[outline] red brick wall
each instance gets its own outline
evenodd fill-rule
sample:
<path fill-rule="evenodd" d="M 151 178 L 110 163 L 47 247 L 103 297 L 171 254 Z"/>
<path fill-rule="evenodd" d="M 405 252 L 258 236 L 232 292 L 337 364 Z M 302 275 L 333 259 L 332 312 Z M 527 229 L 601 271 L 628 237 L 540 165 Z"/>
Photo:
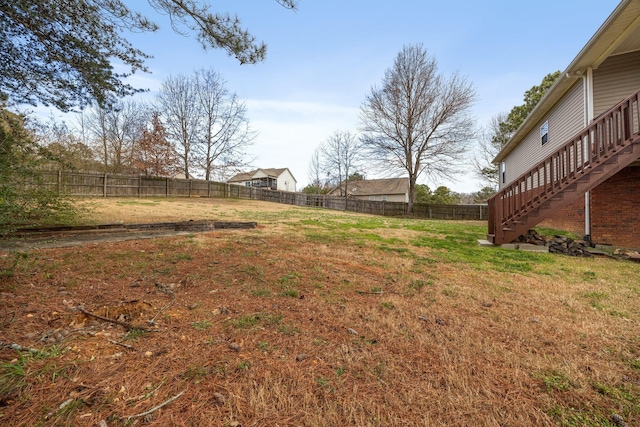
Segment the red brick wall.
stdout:
<path fill-rule="evenodd" d="M 538 225 L 542 227 L 547 227 L 570 232 L 581 238 L 585 235 L 585 227 L 584 223 L 585 219 L 584 197 L 574 203 L 559 210 L 551 217 L 546 219 Z"/>
<path fill-rule="evenodd" d="M 630 167 L 624 169 L 591 191 L 591 218 L 592 240 L 597 243 L 634 248 L 640 248 L 640 167 Z"/>
<path fill-rule="evenodd" d="M 640 249 L 640 167 L 627 167 L 591 191 L 591 239 L 595 243 Z M 560 210 L 551 217 L 541 222 L 540 226 L 570 231 L 581 237 L 584 235 L 584 198 Z"/>

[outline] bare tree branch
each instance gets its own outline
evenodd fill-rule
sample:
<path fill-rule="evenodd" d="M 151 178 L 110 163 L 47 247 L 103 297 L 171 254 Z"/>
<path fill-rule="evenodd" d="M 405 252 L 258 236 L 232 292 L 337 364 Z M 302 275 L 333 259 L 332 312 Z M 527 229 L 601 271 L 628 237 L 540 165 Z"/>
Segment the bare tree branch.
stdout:
<path fill-rule="evenodd" d="M 322 169 L 328 177 L 334 177 L 340 189 L 340 196 L 347 196 L 347 183 L 350 173 L 354 172 L 360 164 L 362 157 L 362 146 L 360 140 L 353 134 L 347 131 L 337 131 L 319 146 L 319 152 L 321 159 Z"/>
<path fill-rule="evenodd" d="M 432 178 L 441 177 L 454 178 L 459 171 L 471 141 L 475 136 L 475 123 L 468 113 L 477 96 L 473 86 L 456 73 L 447 79 L 438 73 L 436 60 L 428 55 L 422 45 L 404 47 L 397 57 L 392 67 L 385 72 L 381 88 L 373 87 L 361 109 L 362 141 L 370 159 L 386 171 L 409 175 L 409 212 L 411 212 L 415 198 L 415 188 L 418 178 L 423 175 Z"/>

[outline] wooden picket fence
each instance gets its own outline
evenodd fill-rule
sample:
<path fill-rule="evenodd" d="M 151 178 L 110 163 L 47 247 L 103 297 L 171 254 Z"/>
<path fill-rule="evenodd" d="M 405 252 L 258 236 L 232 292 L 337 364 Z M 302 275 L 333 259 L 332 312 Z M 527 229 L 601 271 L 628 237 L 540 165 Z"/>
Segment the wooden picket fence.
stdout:
<path fill-rule="evenodd" d="M 39 184 L 54 189 L 61 194 L 72 196 L 105 197 L 189 197 L 232 198 L 258 200 L 300 206 L 306 206 L 386 216 L 407 216 L 407 203 L 399 202 L 374 201 L 322 195 L 314 195 L 265 189 L 194 179 L 181 179 L 105 173 L 66 171 L 43 171 Z M 487 220 L 487 205 L 432 205 L 415 203 L 412 216 L 421 218 L 457 220 Z"/>

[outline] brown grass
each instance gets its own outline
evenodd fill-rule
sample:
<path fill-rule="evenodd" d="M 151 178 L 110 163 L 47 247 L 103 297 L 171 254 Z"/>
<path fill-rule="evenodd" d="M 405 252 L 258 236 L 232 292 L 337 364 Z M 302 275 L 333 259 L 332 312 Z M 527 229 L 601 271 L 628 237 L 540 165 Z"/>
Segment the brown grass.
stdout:
<path fill-rule="evenodd" d="M 610 416 L 617 412 L 632 426 L 640 423 L 639 265 L 607 259 L 581 259 L 476 248 L 473 244 L 444 245 L 469 231 L 481 237 L 483 225 L 387 219 L 256 202 L 220 200 L 95 200 L 92 222 L 146 222 L 197 219 L 256 220 L 259 229 L 215 232 L 153 240 L 90 244 L 81 247 L 32 250 L 24 257 L 0 252 L 0 341 L 48 351 L 36 358 L 5 348 L 0 349 L 0 425 L 67 425 L 94 426 L 104 419 L 109 426 L 127 426 L 127 417 L 145 412 L 184 391 L 179 398 L 148 416 L 129 420 L 129 425 L 230 426 L 484 426 L 611 425 Z M 152 331 L 131 331 L 85 315 L 74 308 L 81 304 L 88 311 Z M 436 238 L 431 245 L 415 243 L 424 236 Z M 447 235 L 446 227 L 461 228 Z"/>

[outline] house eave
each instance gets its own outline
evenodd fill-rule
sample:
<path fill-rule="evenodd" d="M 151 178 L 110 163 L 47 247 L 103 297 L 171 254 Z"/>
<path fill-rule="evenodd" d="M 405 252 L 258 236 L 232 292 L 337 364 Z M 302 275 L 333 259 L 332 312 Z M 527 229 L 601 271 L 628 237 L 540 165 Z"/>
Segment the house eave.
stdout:
<path fill-rule="evenodd" d="M 555 105 L 579 79 L 585 75 L 588 68 L 596 69 L 610 56 L 640 50 L 640 0 L 623 0 L 616 8 L 564 71 L 556 82 L 527 117 L 511 138 L 494 159 L 492 163 L 500 163 L 514 150 L 539 121 L 543 119 Z"/>

